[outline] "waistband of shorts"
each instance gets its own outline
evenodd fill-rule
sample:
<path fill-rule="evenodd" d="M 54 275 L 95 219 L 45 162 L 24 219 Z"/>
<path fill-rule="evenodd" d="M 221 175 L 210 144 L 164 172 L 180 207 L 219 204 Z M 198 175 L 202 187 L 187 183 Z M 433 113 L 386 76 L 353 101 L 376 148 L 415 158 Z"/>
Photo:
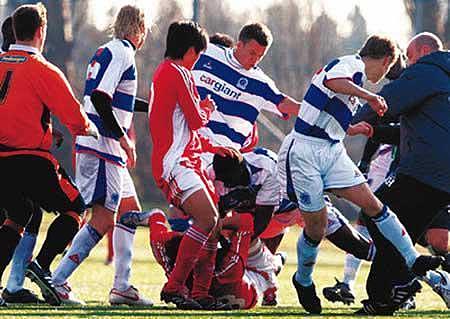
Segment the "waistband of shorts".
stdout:
<path fill-rule="evenodd" d="M 311 136 L 304 135 L 294 131 L 293 133 L 293 137 L 297 140 L 302 140 L 312 142 L 317 144 L 328 145 L 334 145 L 342 142 L 340 141 L 334 141 Z"/>

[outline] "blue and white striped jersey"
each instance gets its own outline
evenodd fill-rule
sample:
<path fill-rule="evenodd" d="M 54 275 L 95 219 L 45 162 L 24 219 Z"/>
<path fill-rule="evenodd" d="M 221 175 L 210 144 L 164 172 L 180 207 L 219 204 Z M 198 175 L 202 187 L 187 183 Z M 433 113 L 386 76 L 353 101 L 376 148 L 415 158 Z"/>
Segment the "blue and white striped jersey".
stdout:
<path fill-rule="evenodd" d="M 250 176 L 250 184 L 247 186 L 241 186 L 230 188 L 224 186 L 223 182 L 216 180 L 212 164 L 207 169 L 207 175 L 213 181 L 216 192 L 223 206 L 226 210 L 231 209 L 242 211 L 254 211 L 256 205 L 261 206 L 273 206 L 277 207 L 280 203 L 281 191 L 280 185 L 277 176 L 277 170 L 276 166 L 277 160 L 277 155 L 273 152 L 264 148 L 257 148 L 252 151 L 243 154 Z"/>
<path fill-rule="evenodd" d="M 90 153 L 108 161 L 120 165 L 125 166 L 127 161 L 127 156 L 120 146 L 119 142 L 104 126 L 90 99 L 92 91 L 100 91 L 109 95 L 112 100 L 112 109 L 119 123 L 126 132 L 131 126 L 137 89 L 137 72 L 135 62 L 135 50 L 131 43 L 127 40 L 113 39 L 98 49 L 88 65 L 86 79 L 84 95 L 84 108 L 90 120 L 95 124 L 98 129 L 100 136 L 98 140 L 88 137 L 79 136 L 76 140 L 76 151 L 82 153 Z"/>
<path fill-rule="evenodd" d="M 194 68 L 193 73 L 198 91 L 202 100 L 209 94 L 217 105 L 217 109 L 212 114 L 207 127 L 200 130 L 201 134 L 207 136 L 214 144 L 233 147 L 239 150 L 245 145 L 247 139 L 251 134 L 255 122 L 262 109 L 269 111 L 282 116 L 277 106 L 286 97 L 277 88 L 274 83 L 260 68 L 256 67 L 250 70 L 245 70 L 234 57 L 233 48 L 225 48 L 212 44 L 208 44 L 207 50 L 201 55 Z"/>
<path fill-rule="evenodd" d="M 338 142 L 343 140 L 345 136 L 353 115 L 359 105 L 359 101 L 357 97 L 343 94 L 338 94 L 327 88 L 324 83 L 329 80 L 343 78 L 349 79 L 361 87 L 365 76 L 365 65 L 359 55 L 348 55 L 334 60 L 318 71 L 314 76 L 301 104 L 300 110 L 293 131 L 305 135 L 329 140 L 333 142 Z"/>

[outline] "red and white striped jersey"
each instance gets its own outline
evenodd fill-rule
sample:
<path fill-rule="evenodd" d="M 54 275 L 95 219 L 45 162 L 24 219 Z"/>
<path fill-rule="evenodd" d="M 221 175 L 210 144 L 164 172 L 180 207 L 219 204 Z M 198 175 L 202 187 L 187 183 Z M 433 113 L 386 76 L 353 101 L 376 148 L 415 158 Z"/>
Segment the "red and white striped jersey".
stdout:
<path fill-rule="evenodd" d="M 198 135 L 197 130 L 207 124 L 210 114 L 209 110 L 201 107 L 200 100 L 191 71 L 184 67 L 175 63 L 169 59 L 165 59 L 158 67 L 155 72 L 150 92 L 149 122 L 150 132 L 153 144 L 152 157 L 152 167 L 153 175 L 158 186 L 164 188 L 172 170 L 178 164 L 201 171 L 200 153 L 207 151 L 212 146 L 207 139 Z"/>

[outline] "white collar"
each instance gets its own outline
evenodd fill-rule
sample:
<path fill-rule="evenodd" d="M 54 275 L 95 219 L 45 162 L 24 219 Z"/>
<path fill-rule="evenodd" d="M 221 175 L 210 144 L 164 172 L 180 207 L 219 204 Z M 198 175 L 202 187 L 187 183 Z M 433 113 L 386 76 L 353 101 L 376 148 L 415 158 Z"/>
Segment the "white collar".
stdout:
<path fill-rule="evenodd" d="M 18 44 L 11 44 L 9 47 L 9 51 L 16 50 L 21 51 L 25 51 L 33 54 L 40 55 L 41 55 L 41 52 L 36 48 L 31 46 Z"/>

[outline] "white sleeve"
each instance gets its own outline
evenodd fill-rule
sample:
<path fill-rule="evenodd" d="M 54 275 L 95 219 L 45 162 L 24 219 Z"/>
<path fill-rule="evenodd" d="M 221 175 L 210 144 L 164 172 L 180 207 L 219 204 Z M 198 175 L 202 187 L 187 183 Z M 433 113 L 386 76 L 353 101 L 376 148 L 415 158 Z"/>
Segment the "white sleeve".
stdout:
<path fill-rule="evenodd" d="M 127 53 L 124 48 L 122 49 L 111 51 L 112 57 L 104 72 L 96 89 L 107 94 L 112 98 L 117 87 L 118 86 L 122 76 L 126 69 L 126 66 L 129 65 L 129 58 Z"/>

